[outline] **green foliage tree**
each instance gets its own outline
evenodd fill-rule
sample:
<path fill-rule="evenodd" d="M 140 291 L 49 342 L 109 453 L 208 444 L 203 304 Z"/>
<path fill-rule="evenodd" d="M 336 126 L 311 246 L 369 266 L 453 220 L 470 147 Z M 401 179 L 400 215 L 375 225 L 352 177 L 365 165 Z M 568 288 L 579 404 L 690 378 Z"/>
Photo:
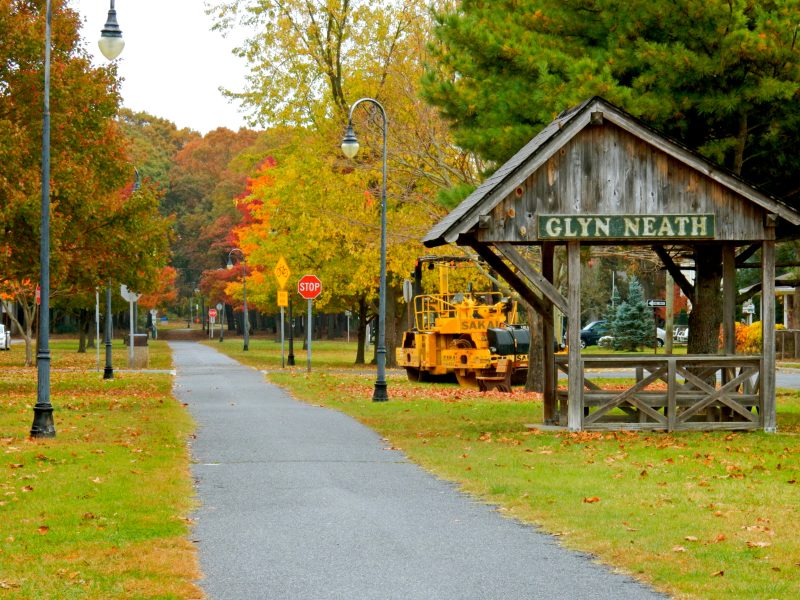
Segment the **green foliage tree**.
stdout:
<path fill-rule="evenodd" d="M 498 162 L 504 161 L 561 111 L 593 95 L 601 95 L 751 181 L 792 202 L 800 192 L 794 177 L 800 158 L 791 150 L 800 136 L 800 46 L 797 42 L 799 8 L 794 0 L 709 2 L 694 0 L 635 2 L 619 0 L 466 0 L 437 13 L 433 54 L 436 59 L 423 81 L 424 95 L 450 118 L 458 143 Z"/>
<path fill-rule="evenodd" d="M 630 280 L 627 300 L 623 301 L 617 306 L 611 325 L 611 334 L 614 338 L 613 345 L 615 349 L 634 351 L 639 347 L 647 344 L 652 340 L 654 329 L 654 324 L 652 311 L 647 305 L 644 298 L 643 291 L 638 279 L 634 276 Z"/>
<path fill-rule="evenodd" d="M 795 0 L 704 2 L 697 0 L 635 2 L 616 0 L 463 0 L 437 12 L 432 62 L 423 81 L 423 95 L 449 118 L 458 144 L 496 162 L 503 162 L 563 110 L 598 94 L 789 203 L 800 202 L 800 191 L 795 174 L 800 166 L 800 156 L 793 150 L 800 140 L 800 45 L 797 41 L 800 8 Z M 721 248 L 695 249 L 696 285 L 683 290 L 693 303 L 689 352 L 716 352 L 720 319 Z"/>

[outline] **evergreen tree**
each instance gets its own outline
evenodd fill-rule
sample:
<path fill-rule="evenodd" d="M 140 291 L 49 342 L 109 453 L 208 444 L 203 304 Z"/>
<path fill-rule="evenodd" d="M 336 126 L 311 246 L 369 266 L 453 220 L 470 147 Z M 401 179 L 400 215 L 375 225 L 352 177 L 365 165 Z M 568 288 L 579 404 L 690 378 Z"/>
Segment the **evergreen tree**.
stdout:
<path fill-rule="evenodd" d="M 436 61 L 427 71 L 423 88 L 424 96 L 450 118 L 458 144 L 498 163 L 506 160 L 560 112 L 596 94 L 601 96 L 787 201 L 800 201 L 795 173 L 800 169 L 800 155 L 791 150 L 800 142 L 800 50 L 797 36 L 800 8 L 795 0 L 708 2 L 696 0 L 491 0 L 462 0 L 437 13 L 433 54 Z"/>
<path fill-rule="evenodd" d="M 611 330 L 614 337 L 613 348 L 631 351 L 648 344 L 653 339 L 654 325 L 652 312 L 645 302 L 642 287 L 635 276 L 630 279 L 628 299 L 618 305 L 611 326 Z"/>

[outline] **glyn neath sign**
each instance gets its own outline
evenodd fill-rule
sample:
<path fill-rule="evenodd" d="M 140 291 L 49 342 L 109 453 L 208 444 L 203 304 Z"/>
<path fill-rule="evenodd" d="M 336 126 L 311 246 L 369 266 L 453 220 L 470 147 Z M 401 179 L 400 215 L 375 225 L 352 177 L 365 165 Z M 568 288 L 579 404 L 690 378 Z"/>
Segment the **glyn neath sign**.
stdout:
<path fill-rule="evenodd" d="M 538 215 L 538 239 L 626 239 L 671 238 L 676 239 L 713 238 L 715 234 L 715 218 L 713 214 L 671 214 L 661 215 Z"/>

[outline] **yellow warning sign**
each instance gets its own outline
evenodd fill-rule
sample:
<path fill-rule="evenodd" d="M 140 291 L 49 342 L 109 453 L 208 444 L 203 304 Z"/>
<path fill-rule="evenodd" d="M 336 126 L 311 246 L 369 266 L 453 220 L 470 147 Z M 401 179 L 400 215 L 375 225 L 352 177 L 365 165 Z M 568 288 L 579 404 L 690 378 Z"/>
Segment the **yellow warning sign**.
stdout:
<path fill-rule="evenodd" d="M 291 274 L 291 272 L 283 256 L 281 256 L 274 270 L 274 274 L 279 284 L 281 289 L 284 289 L 289 278 Z M 282 306 L 280 302 L 278 306 Z M 288 300 L 287 303 L 285 306 L 288 306 Z"/>
<path fill-rule="evenodd" d="M 288 307 L 288 291 L 282 290 L 277 292 L 278 307 Z"/>

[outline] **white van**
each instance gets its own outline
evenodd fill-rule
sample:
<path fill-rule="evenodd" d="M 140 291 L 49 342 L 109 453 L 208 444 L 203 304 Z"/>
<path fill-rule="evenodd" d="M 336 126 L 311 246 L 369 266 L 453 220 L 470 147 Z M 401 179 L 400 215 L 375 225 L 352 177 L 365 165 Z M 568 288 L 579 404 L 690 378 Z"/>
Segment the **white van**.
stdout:
<path fill-rule="evenodd" d="M 4 325 L 0 323 L 0 350 L 10 350 L 10 331 L 6 329 Z"/>

